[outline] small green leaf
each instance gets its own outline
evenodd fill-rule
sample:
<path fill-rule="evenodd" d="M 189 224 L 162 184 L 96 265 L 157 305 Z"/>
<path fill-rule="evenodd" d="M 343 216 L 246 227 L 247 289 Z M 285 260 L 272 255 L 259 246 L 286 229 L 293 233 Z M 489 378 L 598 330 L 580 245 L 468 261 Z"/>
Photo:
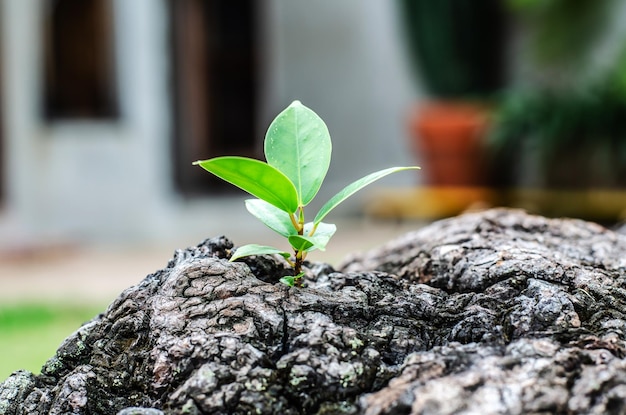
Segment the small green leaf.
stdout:
<path fill-rule="evenodd" d="M 310 237 L 299 235 L 291 235 L 288 239 L 291 246 L 296 250 L 301 251 L 305 251 L 314 246 L 316 241 Z"/>
<path fill-rule="evenodd" d="M 263 222 L 268 227 L 284 237 L 288 237 L 291 235 L 296 235 L 298 232 L 292 222 L 288 213 L 260 199 L 249 199 L 245 201 L 246 208 L 249 212 Z"/>
<path fill-rule="evenodd" d="M 284 284 L 290 286 L 288 287 L 293 287 L 298 279 L 302 278 L 305 274 L 306 273 L 302 272 L 295 276 L 286 276 L 282 277 L 279 281 Z"/>
<path fill-rule="evenodd" d="M 333 224 L 329 224 L 321 222 L 317 226 L 315 233 L 311 236 L 309 236 L 310 240 L 314 241 L 314 246 L 308 250 L 310 251 L 316 249 L 324 251 L 329 241 L 336 231 L 337 227 Z M 305 235 L 309 235 L 314 226 L 314 222 L 312 222 L 305 224 L 304 229 Z"/>
<path fill-rule="evenodd" d="M 319 190 L 329 168 L 332 148 L 331 139 L 326 125 L 318 115 L 298 101 L 295 101 L 279 114 L 270 125 L 266 134 L 264 145 L 265 155 L 268 163 L 282 172 L 290 179 L 296 188 L 300 205 L 305 206 L 312 200 Z"/>
<path fill-rule="evenodd" d="M 298 198 L 295 187 L 288 177 L 277 169 L 264 162 L 246 157 L 225 156 L 211 159 L 193 162 L 194 165 L 199 165 L 206 170 L 224 180 L 288 213 L 294 213 L 298 207 Z"/>
<path fill-rule="evenodd" d="M 295 283 L 296 277 L 292 276 L 285 276 L 279 279 L 280 282 L 290 287 L 293 287 Z"/>
<path fill-rule="evenodd" d="M 289 237 L 289 242 L 293 248 L 301 251 L 305 251 L 309 252 L 318 249 L 324 251 L 329 241 L 336 231 L 336 226 L 333 224 L 319 223 L 313 236 L 309 234 L 314 225 L 313 223 L 307 223 L 304 227 L 305 235 L 293 235 Z"/>
<path fill-rule="evenodd" d="M 349 197 L 355 193 L 373 182 L 393 173 L 405 170 L 416 169 L 420 169 L 420 167 L 414 166 L 408 167 L 394 167 L 375 172 L 355 181 L 347 186 L 330 199 L 329 201 L 324 204 L 317 214 L 314 220 L 314 224 L 319 224 L 329 212 Z"/>
<path fill-rule="evenodd" d="M 280 249 L 268 246 L 253 244 L 249 244 L 240 247 L 236 249 L 229 261 L 231 262 L 243 257 L 255 255 L 278 254 L 287 259 L 290 257 L 290 254 Z"/>

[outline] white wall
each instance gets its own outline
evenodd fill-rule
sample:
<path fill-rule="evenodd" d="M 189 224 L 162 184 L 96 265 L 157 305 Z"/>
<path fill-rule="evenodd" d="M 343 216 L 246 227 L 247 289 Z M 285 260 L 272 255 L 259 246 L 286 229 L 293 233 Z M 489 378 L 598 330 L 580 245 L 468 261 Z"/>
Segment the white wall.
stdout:
<path fill-rule="evenodd" d="M 68 121 L 47 123 L 40 115 L 42 65 L 41 60 L 41 22 L 44 2 L 37 0 L 4 0 L 2 4 L 4 113 L 8 190 L 5 210 L 27 232 L 44 235 L 60 235 L 77 239 L 135 237 L 148 237 L 152 230 L 151 223 L 157 219 L 160 208 L 167 200 L 171 186 L 168 147 L 170 124 L 167 91 L 167 22 L 163 3 L 151 0 L 115 1 L 116 33 L 116 46 L 120 88 L 119 94 L 122 113 L 120 119 L 109 121 Z"/>

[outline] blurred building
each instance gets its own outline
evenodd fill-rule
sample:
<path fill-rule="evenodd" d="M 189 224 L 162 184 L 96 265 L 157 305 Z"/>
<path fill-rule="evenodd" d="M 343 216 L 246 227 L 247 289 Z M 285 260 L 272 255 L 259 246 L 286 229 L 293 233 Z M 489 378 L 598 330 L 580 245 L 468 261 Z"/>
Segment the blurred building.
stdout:
<path fill-rule="evenodd" d="M 484 1 L 479 8 L 472 0 L 371 0 L 316 0 L 0 0 L 0 245 L 22 241 L 160 241 L 239 233 L 260 225 L 244 211 L 242 192 L 229 188 L 191 162 L 220 155 L 233 154 L 262 158 L 262 140 L 272 118 L 296 98 L 314 110 L 326 121 L 333 138 L 333 157 L 327 180 L 311 210 L 348 183 L 369 172 L 394 165 L 422 164 L 424 171 L 394 175 L 375 185 L 392 189 L 365 189 L 333 215 L 360 214 L 367 204 L 370 213 L 393 218 L 434 218 L 458 213 L 469 206 L 501 204 L 520 206 L 539 213 L 615 220 L 625 215 L 626 124 L 621 121 L 626 113 L 626 3 L 558 0 L 547 2 Z M 437 183 L 426 147 L 408 143 L 408 116 L 415 103 L 452 101 L 472 104 L 479 96 L 499 121 L 494 140 L 481 134 L 479 148 L 497 145 L 500 151 L 479 179 L 470 181 L 469 167 L 455 160 L 444 172 L 459 171 L 461 180 Z M 452 118 L 447 115 L 441 127 L 448 132 Z M 423 105 L 417 107 L 418 118 L 427 115 Z"/>
<path fill-rule="evenodd" d="M 231 192 L 191 162 L 225 153 L 259 157 L 264 132 L 273 117 L 296 98 L 315 110 L 327 122 L 333 138 L 333 160 L 322 199 L 363 174 L 386 166 L 416 164 L 406 150 L 404 114 L 420 92 L 408 73 L 399 32 L 395 4 L 387 1 L 343 1 L 139 0 L 1 0 L 0 5 L 1 116 L 0 155 L 0 240 L 6 245 L 17 239 L 55 238 L 72 241 L 140 241 L 200 235 L 210 236 L 252 223 L 241 202 L 245 195 Z M 386 184 L 411 184 L 420 179 L 410 174 L 390 178 Z M 343 213 L 358 212 L 361 207 L 357 198 Z"/>

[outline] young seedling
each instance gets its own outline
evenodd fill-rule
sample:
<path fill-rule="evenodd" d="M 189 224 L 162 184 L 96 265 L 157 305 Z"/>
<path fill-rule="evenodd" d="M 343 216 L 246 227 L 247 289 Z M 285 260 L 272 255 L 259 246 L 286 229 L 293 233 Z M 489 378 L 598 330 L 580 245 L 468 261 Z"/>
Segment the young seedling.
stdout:
<path fill-rule="evenodd" d="M 322 206 L 311 222 L 305 222 L 305 208 L 317 194 L 329 168 L 332 148 L 330 135 L 324 122 L 317 114 L 298 101 L 294 101 L 274 119 L 267 131 L 264 143 L 266 162 L 238 156 L 226 156 L 193 162 L 211 173 L 256 197 L 245 201 L 246 209 L 267 226 L 287 239 L 294 253 L 268 246 L 253 244 L 241 246 L 233 253 L 230 262 L 250 255 L 278 254 L 284 257 L 293 269 L 293 276 L 282 277 L 280 281 L 290 286 L 301 285 L 303 262 L 309 252 L 319 249 L 323 251 L 336 230 L 335 225 L 322 222 L 329 212 L 354 193 L 375 181 L 392 173 L 420 167 L 394 167 L 372 173 L 348 185 Z"/>

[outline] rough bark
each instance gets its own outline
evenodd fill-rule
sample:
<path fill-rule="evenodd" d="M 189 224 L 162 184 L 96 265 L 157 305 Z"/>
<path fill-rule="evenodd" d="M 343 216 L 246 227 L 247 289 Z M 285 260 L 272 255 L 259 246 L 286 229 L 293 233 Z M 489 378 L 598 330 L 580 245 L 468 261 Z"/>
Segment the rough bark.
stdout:
<path fill-rule="evenodd" d="M 279 257 L 258 257 L 235 263 L 227 262 L 233 244 L 223 237 L 208 240 L 193 248 L 178 251 L 166 268 L 146 277 L 141 283 L 124 291 L 106 311 L 67 338 L 39 376 L 20 370 L 0 385 L 0 414 L 118 414 L 122 415 L 191 414 L 448 414 L 469 413 L 502 414 L 626 414 L 626 236 L 584 221 L 548 219 L 510 210 L 493 210 L 438 222 L 367 253 L 348 258 L 337 272 L 325 264 L 308 264 L 305 288 L 288 288 L 276 282 L 287 270 Z"/>

